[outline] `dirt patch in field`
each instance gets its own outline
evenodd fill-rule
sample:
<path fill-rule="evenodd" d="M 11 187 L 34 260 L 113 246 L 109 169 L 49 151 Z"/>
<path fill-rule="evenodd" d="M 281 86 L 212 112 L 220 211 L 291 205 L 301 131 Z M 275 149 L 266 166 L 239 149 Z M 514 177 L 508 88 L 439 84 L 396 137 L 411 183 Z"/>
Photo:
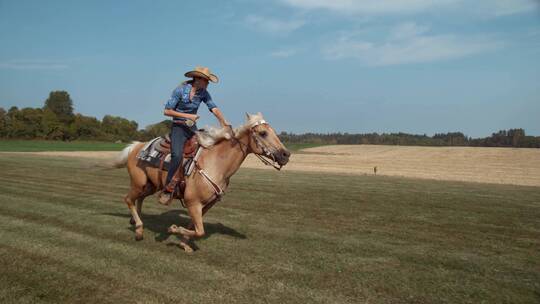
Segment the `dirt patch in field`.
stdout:
<path fill-rule="evenodd" d="M 282 170 L 358 174 L 374 174 L 374 167 L 377 167 L 377 175 L 383 175 L 445 180 L 540 186 L 540 149 L 488 148 L 462 147 L 422 147 L 367 145 L 337 145 L 305 149 L 300 153 L 293 154 L 288 165 Z M 95 152 L 27 152 L 35 155 L 52 156 L 83 157 L 104 159 L 112 161 L 120 152 Z M 264 165 L 255 157 L 250 155 L 242 166 L 248 168 L 262 168 L 273 169 Z"/>

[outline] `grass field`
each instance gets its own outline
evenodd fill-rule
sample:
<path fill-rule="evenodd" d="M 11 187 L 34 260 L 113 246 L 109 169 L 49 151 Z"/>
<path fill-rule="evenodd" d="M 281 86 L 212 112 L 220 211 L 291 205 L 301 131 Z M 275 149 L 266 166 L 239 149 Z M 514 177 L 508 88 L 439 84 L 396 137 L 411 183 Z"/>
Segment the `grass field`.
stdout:
<path fill-rule="evenodd" d="M 206 237 L 196 242 L 199 250 L 190 255 L 178 249 L 176 237 L 165 234 L 169 224 L 187 224 L 187 216 L 177 203 L 172 209 L 158 205 L 153 197 L 148 198 L 144 205 L 145 240 L 134 242 L 127 209 L 121 200 L 127 190 L 128 180 L 126 171 L 102 168 L 97 160 L 35 156 L 15 157 L 11 154 L 0 154 L 0 303 L 171 303 L 531 303 L 540 302 L 540 188 L 534 187 L 434 181 L 377 176 L 348 176 L 333 174 L 242 169 L 232 180 L 229 193 L 205 217 Z"/>
<path fill-rule="evenodd" d="M 126 143 L 99 142 L 93 141 L 74 141 L 70 142 L 58 141 L 36 140 L 6 140 L 2 139 L 0 142 L 0 152 L 29 152 L 52 151 L 117 151 L 121 150 L 125 147 Z"/>
<path fill-rule="evenodd" d="M 39 140 L 6 140 L 2 139 L 0 142 L 0 152 L 30 152 L 53 151 L 118 151 L 123 149 L 127 143 L 98 142 L 96 141 L 75 141 L 71 142 Z M 317 147 L 321 145 L 313 144 L 296 144 L 286 144 L 291 151 L 297 151 L 301 149 Z"/>

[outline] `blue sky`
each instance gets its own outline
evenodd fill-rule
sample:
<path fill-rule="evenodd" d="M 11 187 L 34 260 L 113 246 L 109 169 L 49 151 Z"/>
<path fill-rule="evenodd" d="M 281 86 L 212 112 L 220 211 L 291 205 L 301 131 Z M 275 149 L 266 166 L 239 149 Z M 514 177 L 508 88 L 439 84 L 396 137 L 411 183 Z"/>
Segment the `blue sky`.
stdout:
<path fill-rule="evenodd" d="M 0 107 L 41 107 L 51 90 L 67 90 L 73 98 L 76 112 L 100 118 L 106 114 L 118 115 L 137 121 L 141 127 L 163 120 L 163 105 L 176 85 L 184 80 L 183 73 L 198 65 L 208 65 L 220 78 L 221 82 L 208 88 L 214 100 L 234 125 L 242 124 L 245 112 L 262 112 L 277 131 L 304 132 L 405 132 L 431 135 L 438 132 L 461 131 L 470 136 L 486 136 L 497 130 L 521 127 L 529 134 L 540 136 L 540 2 L 536 0 L 363 0 L 181 1 L 0 1 Z M 201 125 L 218 123 L 205 108 L 200 108 Z"/>

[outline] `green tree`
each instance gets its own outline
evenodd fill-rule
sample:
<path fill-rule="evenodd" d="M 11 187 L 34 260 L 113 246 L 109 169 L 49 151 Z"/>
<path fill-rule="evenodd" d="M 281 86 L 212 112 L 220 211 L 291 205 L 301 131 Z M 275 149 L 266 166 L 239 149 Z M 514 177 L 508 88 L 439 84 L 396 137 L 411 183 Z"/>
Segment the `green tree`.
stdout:
<path fill-rule="evenodd" d="M 95 118 L 82 115 L 83 114 L 76 114 L 74 120 L 74 121 L 70 127 L 74 135 L 78 139 L 96 139 L 102 136 L 101 126 L 101 122 Z"/>
<path fill-rule="evenodd" d="M 7 113 L 4 108 L 0 107 L 0 138 L 6 137 L 7 135 Z"/>
<path fill-rule="evenodd" d="M 67 126 L 73 122 L 74 118 L 73 107 L 73 103 L 69 95 L 66 91 L 51 91 L 49 96 L 45 102 L 44 109 L 48 109 L 55 113 L 61 123 Z"/>
<path fill-rule="evenodd" d="M 65 140 L 65 129 L 66 129 L 65 125 L 61 123 L 56 114 L 50 109 L 46 108 L 43 112 L 42 121 L 42 126 L 45 139 L 58 140 Z"/>
<path fill-rule="evenodd" d="M 521 142 L 525 137 L 526 135 L 524 130 L 520 128 L 518 129 L 512 129 L 508 130 L 507 135 L 511 138 L 512 146 L 513 147 L 520 147 Z"/>
<path fill-rule="evenodd" d="M 43 114 L 43 112 L 41 109 L 31 108 L 24 108 L 20 110 L 16 107 L 12 107 L 8 112 L 7 117 L 8 132 L 8 136 L 14 138 L 23 138 L 30 139 L 38 137 L 43 137 L 42 126 L 41 122 Z"/>
<path fill-rule="evenodd" d="M 171 120 L 164 120 L 158 123 L 149 125 L 141 132 L 142 134 L 142 139 L 144 140 L 148 140 L 161 136 L 163 136 L 170 133 L 171 125 L 172 124 Z"/>
<path fill-rule="evenodd" d="M 138 124 L 134 121 L 130 121 L 124 118 L 110 115 L 106 115 L 103 119 L 102 124 L 102 130 L 110 139 L 117 140 L 127 141 L 132 140 L 139 135 L 137 130 Z"/>

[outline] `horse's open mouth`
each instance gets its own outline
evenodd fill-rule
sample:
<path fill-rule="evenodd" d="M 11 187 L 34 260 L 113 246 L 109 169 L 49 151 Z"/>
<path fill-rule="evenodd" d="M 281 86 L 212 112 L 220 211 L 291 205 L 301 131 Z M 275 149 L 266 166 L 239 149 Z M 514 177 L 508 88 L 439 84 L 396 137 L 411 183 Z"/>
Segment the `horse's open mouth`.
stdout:
<path fill-rule="evenodd" d="M 277 163 L 281 166 L 283 166 L 287 164 L 289 160 L 290 154 L 291 153 L 287 150 L 285 149 L 281 149 L 273 153 L 273 157 Z"/>

